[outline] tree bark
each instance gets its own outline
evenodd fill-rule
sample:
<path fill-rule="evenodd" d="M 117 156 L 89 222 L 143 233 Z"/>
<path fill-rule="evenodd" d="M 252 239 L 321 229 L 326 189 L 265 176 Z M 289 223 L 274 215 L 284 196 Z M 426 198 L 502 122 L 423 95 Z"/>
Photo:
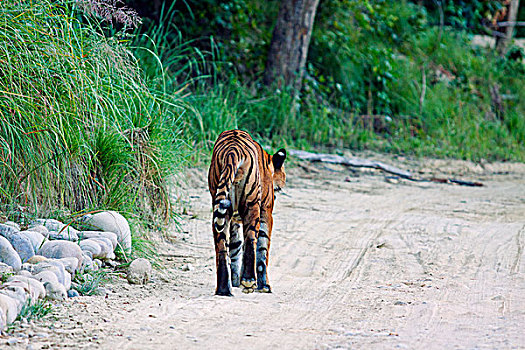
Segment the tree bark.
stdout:
<path fill-rule="evenodd" d="M 290 86 L 297 91 L 301 89 L 302 80 L 315 16 L 319 0 L 282 0 L 272 38 L 264 75 L 263 80 L 266 85 L 271 85 L 276 81 L 282 80 L 286 86 Z"/>
<path fill-rule="evenodd" d="M 509 25 L 504 29 L 505 36 L 497 40 L 497 50 L 501 56 L 504 56 L 506 53 L 510 42 L 514 34 L 514 30 L 519 8 L 519 4 L 520 0 L 511 0 L 509 8 L 508 16 L 506 22 L 509 22 Z"/>

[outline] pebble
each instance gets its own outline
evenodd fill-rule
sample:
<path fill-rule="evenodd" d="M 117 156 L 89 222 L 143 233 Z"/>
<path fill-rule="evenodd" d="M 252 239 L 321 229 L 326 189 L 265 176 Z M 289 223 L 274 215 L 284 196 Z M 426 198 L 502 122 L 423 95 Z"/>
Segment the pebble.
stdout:
<path fill-rule="evenodd" d="M 67 291 L 67 294 L 69 298 L 72 298 L 79 297 L 79 293 L 75 290 L 73 289 L 71 289 Z"/>
<path fill-rule="evenodd" d="M 0 235 L 0 261 L 12 267 L 16 271 L 20 271 L 22 263 L 20 257 L 9 241 L 4 237 Z M 11 229 L 13 228 L 8 227 Z"/>
<path fill-rule="evenodd" d="M 193 271 L 195 269 L 193 265 L 191 263 L 187 263 L 187 264 L 183 266 L 182 270 L 185 271 Z"/>
<path fill-rule="evenodd" d="M 128 268 L 127 277 L 128 282 L 134 284 L 145 284 L 149 281 L 151 277 L 152 271 L 151 263 L 146 259 L 142 258 L 138 258 L 133 261 Z"/>
<path fill-rule="evenodd" d="M 13 346 L 18 344 L 18 339 L 14 338 L 9 338 L 11 339 L 8 339 L 6 343 L 8 344 L 6 345 Z"/>

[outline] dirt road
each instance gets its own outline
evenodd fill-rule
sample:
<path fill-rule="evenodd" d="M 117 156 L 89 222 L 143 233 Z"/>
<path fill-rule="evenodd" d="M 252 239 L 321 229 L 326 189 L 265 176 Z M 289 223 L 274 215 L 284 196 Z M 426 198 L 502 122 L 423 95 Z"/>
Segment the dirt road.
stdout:
<path fill-rule="evenodd" d="M 190 215 L 185 217 L 182 234 L 177 234 L 175 243 L 163 245 L 159 252 L 168 268 L 147 286 L 130 286 L 120 282 L 111 287 L 107 298 L 81 298 L 67 303 L 57 311 L 59 321 L 48 337 L 33 343 L 35 350 L 41 346 L 58 347 L 114 349 L 220 349 L 235 348 L 258 349 L 406 348 L 410 349 L 493 348 L 502 349 L 525 348 L 525 261 L 523 254 L 525 239 L 525 164 L 488 164 L 484 167 L 464 162 L 429 161 L 413 163 L 400 159 L 394 165 L 441 175 L 453 174 L 467 179 L 484 181 L 481 188 L 431 183 L 418 183 L 386 178 L 382 173 L 303 163 L 289 170 L 286 195 L 278 195 L 275 213 L 275 229 L 270 252 L 269 278 L 274 294 L 244 294 L 235 288 L 233 298 L 215 296 L 214 254 L 210 229 L 211 210 L 203 170 L 195 170 L 190 177 L 190 187 L 184 193 Z"/>

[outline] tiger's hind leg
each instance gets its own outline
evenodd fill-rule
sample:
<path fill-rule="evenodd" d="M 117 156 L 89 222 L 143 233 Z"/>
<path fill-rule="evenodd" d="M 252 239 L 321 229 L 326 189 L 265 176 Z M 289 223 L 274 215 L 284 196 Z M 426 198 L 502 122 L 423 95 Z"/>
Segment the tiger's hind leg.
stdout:
<path fill-rule="evenodd" d="M 233 287 L 240 287 L 240 279 L 242 264 L 242 242 L 243 244 L 242 235 L 242 222 L 239 214 L 235 212 L 231 221 L 230 226 L 230 231 L 229 254 L 231 262 L 231 282 Z"/>
<path fill-rule="evenodd" d="M 217 280 L 216 295 L 232 296 L 232 290 L 230 270 L 230 259 L 228 250 L 229 238 L 229 227 L 231 219 L 231 202 L 228 200 L 221 200 L 216 206 L 213 216 L 213 233 L 215 245 L 216 257 L 216 264 Z"/>
<path fill-rule="evenodd" d="M 243 227 L 244 239 L 243 256 L 241 280 L 241 284 L 243 287 L 243 293 L 251 293 L 257 288 L 256 269 L 256 252 L 257 238 L 260 226 L 260 205 L 257 203 L 253 203 L 251 208 L 248 209 L 248 214 L 243 219 Z"/>
<path fill-rule="evenodd" d="M 271 288 L 269 284 L 267 273 L 268 256 L 270 244 L 270 234 L 268 229 L 268 225 L 264 222 L 261 223 L 257 242 L 257 253 L 256 257 L 257 275 L 257 291 L 264 293 L 271 293 Z"/>

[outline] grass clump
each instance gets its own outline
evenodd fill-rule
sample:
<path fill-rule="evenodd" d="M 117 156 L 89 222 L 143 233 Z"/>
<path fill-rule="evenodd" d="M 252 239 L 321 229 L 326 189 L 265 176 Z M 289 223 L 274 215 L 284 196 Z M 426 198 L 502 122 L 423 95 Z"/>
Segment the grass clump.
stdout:
<path fill-rule="evenodd" d="M 76 290 L 80 295 L 85 296 L 89 296 L 97 294 L 98 288 L 105 284 L 111 280 L 109 272 L 101 269 L 95 271 L 91 270 L 75 274 L 72 285 L 72 289 Z"/>
<path fill-rule="evenodd" d="M 170 216 L 170 205 L 167 193 L 167 175 L 181 164 L 184 153 L 184 143 L 180 136 L 180 102 L 177 94 L 168 96 L 148 84 L 128 46 L 130 41 L 124 31 L 109 36 L 100 21 L 80 11 L 74 1 L 35 0 L 30 2 L 6 1 L 0 3 L 0 126 L 0 209 L 12 216 L 13 211 L 30 215 L 48 216 L 52 210 L 71 214 L 100 208 L 117 210 L 127 216 L 153 220 L 156 215 L 165 218 Z"/>
<path fill-rule="evenodd" d="M 34 303 L 29 299 L 23 306 L 15 321 L 20 321 L 24 320 L 28 321 L 41 319 L 51 313 L 52 309 L 52 305 L 46 300 L 38 300 Z"/>

